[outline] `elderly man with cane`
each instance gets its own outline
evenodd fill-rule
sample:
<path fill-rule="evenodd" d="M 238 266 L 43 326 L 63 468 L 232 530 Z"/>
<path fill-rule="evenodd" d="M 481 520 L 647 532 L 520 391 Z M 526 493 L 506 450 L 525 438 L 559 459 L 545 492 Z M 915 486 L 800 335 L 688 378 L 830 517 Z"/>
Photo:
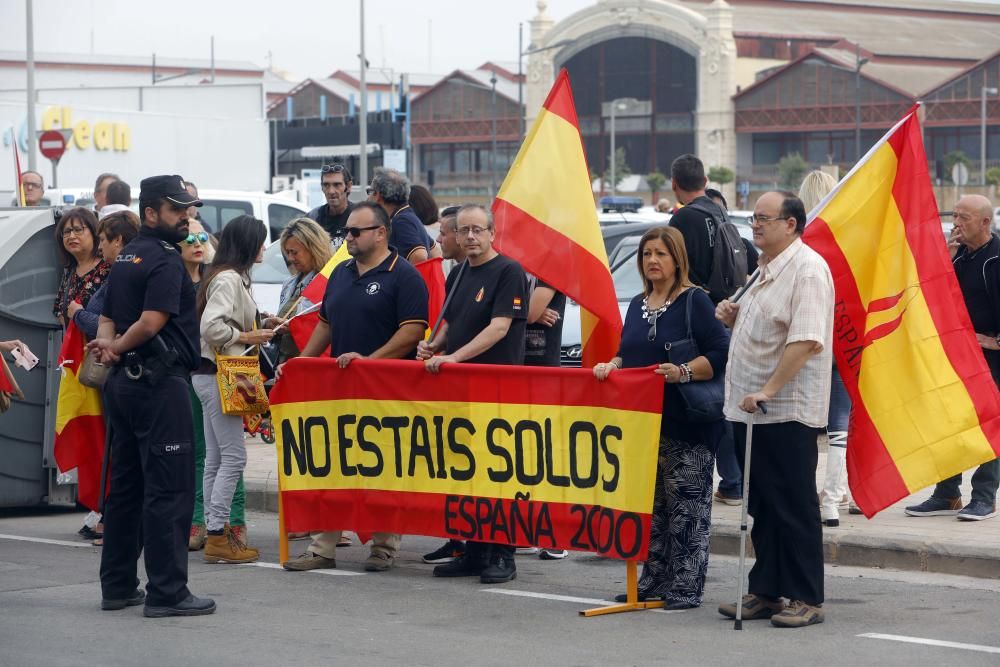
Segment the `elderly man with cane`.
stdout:
<path fill-rule="evenodd" d="M 802 202 L 791 193 L 769 192 L 758 199 L 751 222 L 755 244 L 761 251 L 759 275 L 741 298 L 719 303 L 715 316 L 732 329 L 724 414 L 733 423 L 737 448 L 745 443 L 745 505 L 755 522 L 750 536 L 758 559 L 749 574 L 748 592 L 739 602 L 719 605 L 721 615 L 740 620 L 770 619 L 776 627 L 803 627 L 824 621 L 822 532 L 815 478 L 817 463 L 816 436 L 827 420 L 831 376 L 834 293 L 831 274 L 824 260 L 800 239 L 807 218 Z M 766 413 L 756 414 L 765 403 Z"/>

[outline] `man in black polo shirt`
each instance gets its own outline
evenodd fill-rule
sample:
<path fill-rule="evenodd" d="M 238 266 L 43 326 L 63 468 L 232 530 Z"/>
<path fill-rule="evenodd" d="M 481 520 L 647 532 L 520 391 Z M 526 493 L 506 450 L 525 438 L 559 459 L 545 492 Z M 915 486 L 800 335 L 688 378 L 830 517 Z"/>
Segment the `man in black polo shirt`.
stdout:
<path fill-rule="evenodd" d="M 410 184 L 407 178 L 395 170 L 378 168 L 375 172 L 369 190 L 369 201 L 379 204 L 390 217 L 391 224 L 390 245 L 397 249 L 401 257 L 414 264 L 427 260 L 433 243 L 416 214 L 408 204 L 410 189 Z"/>
<path fill-rule="evenodd" d="M 324 296 L 319 321 L 301 357 L 319 356 L 328 344 L 343 369 L 355 358 L 413 358 L 417 345 L 426 332 L 428 315 L 428 290 L 422 276 L 388 243 L 390 221 L 384 210 L 373 202 L 363 202 L 355 206 L 345 228 L 347 248 L 352 258 L 336 267 L 330 276 Z M 313 541 L 301 556 L 283 563 L 285 570 L 298 571 L 336 567 L 335 554 L 341 531 L 313 533 Z M 401 535 L 389 533 L 375 533 L 370 555 L 365 563 L 365 571 L 385 571 L 391 567 L 398 553 Z"/>
<path fill-rule="evenodd" d="M 189 195 L 180 176 L 155 176 L 141 181 L 140 206 L 142 225 L 139 236 L 122 249 L 108 278 L 106 299 L 96 338 L 87 348 L 105 364 L 115 364 L 104 387 L 111 434 L 111 490 L 105 506 L 105 540 L 100 572 L 104 610 L 116 610 L 145 603 L 144 616 L 152 617 L 199 615 L 215 612 L 215 602 L 193 596 L 187 588 L 188 559 L 187 546 L 194 501 L 194 430 L 189 391 L 189 373 L 200 364 L 198 321 L 195 306 L 195 290 L 176 245 L 188 235 L 188 208 L 202 203 Z M 147 575 L 147 596 L 138 588 L 137 561 L 143 550 Z"/>
<path fill-rule="evenodd" d="M 354 206 L 348 201 L 352 185 L 352 177 L 348 169 L 343 164 L 323 165 L 321 176 L 321 187 L 327 203 L 313 209 L 306 216 L 315 221 L 326 230 L 335 246 L 339 247 L 344 241 L 346 223 Z"/>
<path fill-rule="evenodd" d="M 492 213 L 479 205 L 465 205 L 457 213 L 457 237 L 465 250 L 468 264 L 460 279 L 458 270 L 450 273 L 446 285 L 448 293 L 454 292 L 437 335 L 432 342 L 420 341 L 417 358 L 424 359 L 428 372 L 438 373 L 443 365 L 450 363 L 470 363 L 520 365 L 524 363 L 526 317 L 527 313 L 527 281 L 524 271 L 517 262 L 499 254 L 492 246 L 495 232 Z M 434 575 L 443 577 L 480 576 L 482 583 L 503 583 L 516 578 L 513 546 L 480 543 L 469 541 L 461 558 L 434 568 Z M 441 349 L 444 355 L 433 356 Z"/>

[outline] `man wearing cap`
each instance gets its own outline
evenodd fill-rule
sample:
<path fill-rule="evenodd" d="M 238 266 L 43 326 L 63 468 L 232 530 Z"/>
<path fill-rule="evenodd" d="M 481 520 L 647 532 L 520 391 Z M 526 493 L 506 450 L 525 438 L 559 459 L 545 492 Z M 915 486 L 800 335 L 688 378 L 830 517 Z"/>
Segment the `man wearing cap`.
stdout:
<path fill-rule="evenodd" d="M 111 432 L 111 490 L 105 505 L 105 543 L 101 562 L 102 610 L 117 610 L 145 603 L 145 617 L 205 615 L 215 611 L 214 600 L 196 597 L 187 589 L 188 569 L 187 543 L 193 508 L 194 482 L 193 420 L 189 395 L 189 374 L 200 362 L 199 333 L 194 287 L 176 245 L 189 234 L 188 207 L 202 205 L 186 191 L 180 175 L 151 177 L 141 181 L 139 206 L 142 225 L 138 236 L 120 251 L 108 279 L 106 299 L 96 338 L 87 347 L 102 363 L 112 366 L 104 388 Z M 143 551 L 148 581 L 145 594 L 138 586 L 137 559 Z"/>
<path fill-rule="evenodd" d="M 323 165 L 321 176 L 321 188 L 327 203 L 314 208 L 306 216 L 315 221 L 326 230 L 335 246 L 339 247 L 344 242 L 346 223 L 354 207 L 349 201 L 352 184 L 352 177 L 350 171 L 342 164 Z"/>

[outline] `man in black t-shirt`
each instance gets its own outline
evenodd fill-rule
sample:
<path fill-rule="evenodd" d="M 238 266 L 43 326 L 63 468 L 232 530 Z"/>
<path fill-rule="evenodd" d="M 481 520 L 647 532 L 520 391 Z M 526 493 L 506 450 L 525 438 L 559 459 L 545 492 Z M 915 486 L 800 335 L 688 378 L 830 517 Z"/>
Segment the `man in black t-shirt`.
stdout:
<path fill-rule="evenodd" d="M 349 201 L 352 184 L 352 177 L 349 171 L 344 165 L 339 164 L 323 165 L 321 176 L 321 187 L 327 203 L 313 209 L 306 216 L 315 221 L 326 230 L 335 246 L 339 247 L 344 241 L 346 223 L 354 207 Z"/>
<path fill-rule="evenodd" d="M 558 367 L 560 363 L 561 342 L 563 326 L 563 316 L 566 304 L 566 296 L 543 281 L 532 277 L 529 281 L 529 306 L 527 320 L 524 365 Z"/>
<path fill-rule="evenodd" d="M 713 259 L 713 248 L 715 227 L 711 216 L 706 214 L 705 210 L 722 214 L 720 207 L 705 194 L 707 182 L 703 163 L 694 155 L 686 154 L 675 159 L 671 166 L 671 184 L 678 203 L 684 205 L 670 218 L 669 225 L 678 229 L 683 235 L 689 262 L 689 277 L 696 286 L 705 287 L 711 275 Z"/>
<path fill-rule="evenodd" d="M 438 373 L 443 365 L 450 363 L 473 363 L 519 365 L 524 363 L 524 346 L 528 296 L 526 274 L 517 262 L 499 254 L 492 246 L 495 234 L 493 217 L 490 211 L 479 205 L 467 205 L 458 210 L 456 236 L 465 250 L 468 263 L 464 271 L 451 273 L 446 284 L 448 293 L 453 292 L 438 333 L 431 342 L 422 341 L 418 346 L 418 358 L 423 359 L 429 372 Z M 434 568 L 434 575 L 444 577 L 479 576 L 483 583 L 503 583 L 516 578 L 513 546 L 470 542 L 461 558 Z M 443 349 L 444 355 L 433 356 Z"/>

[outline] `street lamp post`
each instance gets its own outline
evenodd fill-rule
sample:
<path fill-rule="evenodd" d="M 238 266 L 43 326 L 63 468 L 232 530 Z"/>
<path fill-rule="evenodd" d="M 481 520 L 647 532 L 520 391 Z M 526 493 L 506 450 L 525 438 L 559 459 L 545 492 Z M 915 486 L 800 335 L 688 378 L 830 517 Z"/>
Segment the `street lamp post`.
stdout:
<path fill-rule="evenodd" d="M 494 71 L 490 77 L 492 99 L 491 103 L 492 111 L 492 137 L 491 160 L 491 192 L 495 198 L 498 190 L 497 185 L 497 141 L 496 90 L 497 78 Z"/>
<path fill-rule="evenodd" d="M 649 116 L 652 112 L 652 102 L 648 100 L 642 101 L 632 98 L 618 98 L 610 102 L 602 103 L 602 117 L 610 117 L 610 134 L 611 164 L 610 168 L 611 194 L 615 196 L 616 190 L 616 117 L 621 116 Z"/>
<path fill-rule="evenodd" d="M 998 88 L 984 86 L 981 90 L 981 122 L 980 151 L 981 181 L 982 185 L 986 186 L 987 156 L 987 139 L 986 130 L 987 108 L 987 95 L 998 95 Z"/>
<path fill-rule="evenodd" d="M 861 157 L 861 79 L 860 75 L 862 66 L 870 61 L 866 58 L 861 58 L 860 45 L 856 44 L 855 91 L 855 162 L 860 161 Z"/>
<path fill-rule="evenodd" d="M 367 92 L 366 73 L 367 63 L 365 51 L 365 27 L 364 23 L 365 15 L 364 0 L 360 0 L 360 74 L 359 78 L 360 88 L 360 107 L 359 144 L 360 154 L 359 159 L 360 183 L 363 187 L 368 184 L 367 126 Z"/>

